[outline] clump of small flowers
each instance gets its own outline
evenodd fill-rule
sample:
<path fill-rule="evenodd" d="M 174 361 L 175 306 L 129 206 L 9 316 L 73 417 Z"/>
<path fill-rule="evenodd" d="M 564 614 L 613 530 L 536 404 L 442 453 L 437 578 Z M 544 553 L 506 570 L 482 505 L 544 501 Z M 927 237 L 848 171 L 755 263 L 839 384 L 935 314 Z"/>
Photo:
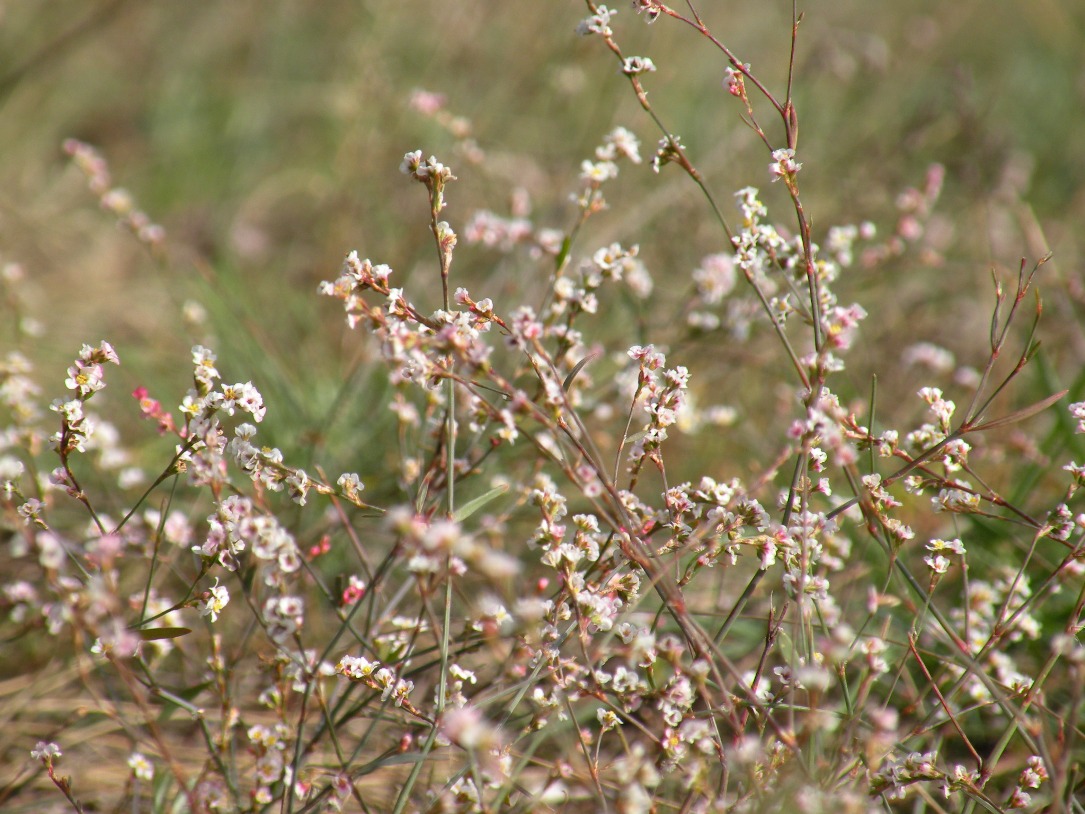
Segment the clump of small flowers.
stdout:
<path fill-rule="evenodd" d="M 50 742 L 38 742 L 35 748 L 31 752 L 31 757 L 42 762 L 45 766 L 51 766 L 53 762 L 63 754 L 60 748 L 56 743 Z"/>
<path fill-rule="evenodd" d="M 578 31 L 606 49 L 661 134 L 649 169 L 686 174 L 706 198 L 716 229 L 678 277 L 653 277 L 655 248 L 626 236 L 584 243 L 620 172 L 643 172 L 640 139 L 616 126 L 571 171 L 565 218 L 545 225 L 525 190 L 513 190 L 507 216 L 479 209 L 457 233 L 450 166 L 418 149 L 405 153 L 399 169 L 424 191 L 441 297 L 379 264 L 352 250 L 317 293 L 340 301 L 352 341 L 370 342 L 386 376 L 395 429 L 330 478 L 317 459 L 298 467 L 268 442 L 265 396 L 252 380 L 224 381 L 217 353 L 202 343 L 191 348 L 192 384 L 179 403 L 135 386 L 128 410 L 174 446 L 157 479 L 142 492 L 118 433 L 85 409 L 120 358 L 108 343 L 83 348 L 63 379 L 69 395 L 52 403 L 61 429 L 45 429 L 28 361 L 16 353 L 0 359 L 0 500 L 15 566 L 0 588 L 3 622 L 22 633 L 42 630 L 74 655 L 88 684 L 109 675 L 103 706 L 127 692 L 140 719 L 126 722 L 128 794 L 148 782 L 176 808 L 195 811 L 347 810 L 353 797 L 363 808 L 479 812 L 544 806 L 589 811 L 886 810 L 933 793 L 997 810 L 1026 809 L 1059 765 L 1037 756 L 1076 737 L 1053 710 L 1070 710 L 1058 672 L 1080 679 L 1079 600 L 1085 513 L 1078 504 L 1085 468 L 1072 462 L 1040 510 L 1016 505 L 999 487 L 1007 449 L 992 432 L 1032 417 L 1057 397 L 997 419 L 987 416 L 1035 351 L 1030 338 L 1013 374 L 993 379 L 1006 336 L 1001 319 L 1027 297 L 1032 278 L 1023 269 L 1016 292 L 998 289 L 987 364 L 965 369 L 950 351 L 918 337 L 890 361 L 920 401 L 886 405 L 856 395 L 848 366 L 871 318 L 864 306 L 838 299 L 838 282 L 863 267 L 919 247 L 943 178 L 932 168 L 924 188 L 901 194 L 888 238 L 866 221 L 824 228 L 806 215 L 793 99 L 776 97 L 721 41 L 727 91 L 737 98 L 792 212 L 776 218 L 753 186 L 740 189 L 724 216 L 690 149 L 664 126 L 643 85 L 659 78 L 652 58 L 621 53 L 617 12 L 592 1 Z M 93 149 L 74 141 L 67 148 L 107 207 L 150 244 L 157 240 Z M 445 128 L 468 158 L 485 155 L 439 93 L 415 91 L 409 105 Z M 763 415 L 718 403 L 704 360 L 731 351 L 759 361 L 718 389 L 733 405 L 773 397 Z M 460 282 L 461 233 L 479 265 L 496 252 L 520 273 Z M 677 18 L 708 37 L 703 20 L 654 0 L 632 3 L 646 19 Z M 71 783 L 53 772 L 61 749 L 43 740 L 31 753 L 70 800 Z M 171 751 L 183 710 L 207 756 Z M 781 376 L 773 373 L 765 341 L 776 342 Z M 774 127 L 757 120 L 763 106 L 781 117 Z M 1085 433 L 1085 401 L 1069 409 Z M 366 800 L 390 788 L 398 800 Z"/>
<path fill-rule="evenodd" d="M 103 365 L 108 363 L 119 365 L 120 360 L 110 344 L 104 341 L 96 348 L 84 344 L 74 364 L 69 368 L 65 386 L 74 393 L 71 399 L 55 399 L 49 408 L 61 416 L 61 428 L 51 439 L 54 449 L 64 462 L 74 452 L 85 452 L 94 432 L 96 423 L 93 417 L 88 417 L 84 411 L 84 404 L 105 387 Z M 70 477 L 71 472 L 65 472 L 60 478 Z"/>
<path fill-rule="evenodd" d="M 132 196 L 127 190 L 113 185 L 107 162 L 97 150 L 89 144 L 73 139 L 69 139 L 64 142 L 63 148 L 86 178 L 90 190 L 98 196 L 102 208 L 111 213 L 142 242 L 154 248 L 160 247 L 165 238 L 165 231 L 161 226 L 153 222 L 147 214 L 138 208 Z"/>
<path fill-rule="evenodd" d="M 872 776 L 870 793 L 882 795 L 890 802 L 904 799 L 910 786 L 920 781 L 940 779 L 944 775 L 935 766 L 936 754 L 932 752 L 923 753 L 912 752 L 902 756 L 891 755 L 886 758 L 880 768 Z"/>
<path fill-rule="evenodd" d="M 388 667 L 381 666 L 380 662 L 371 661 L 363 656 L 344 656 L 336 666 L 336 672 L 349 680 L 359 682 L 380 693 L 381 701 L 390 700 L 396 707 L 401 707 L 415 715 L 423 715 L 410 701 L 410 695 L 414 688 L 413 682 L 400 678 Z"/>
<path fill-rule="evenodd" d="M 772 152 L 773 161 L 770 165 L 769 169 L 774 181 L 782 179 L 790 189 L 795 185 L 795 177 L 803 165 L 794 160 L 795 152 L 793 148 L 781 148 Z"/>
<path fill-rule="evenodd" d="M 83 811 L 82 805 L 73 797 L 71 778 L 58 775 L 55 769 L 56 764 L 63 753 L 56 743 L 39 741 L 30 754 L 32 758 L 41 762 L 45 768 L 50 779 L 58 789 L 69 801 L 77 811 Z"/>
<path fill-rule="evenodd" d="M 1037 790 L 1049 777 L 1042 758 L 1034 755 L 1029 757 L 1027 761 L 1027 767 L 1023 770 L 1018 778 L 1017 783 L 1007 802 L 1007 809 L 1022 809 L 1027 808 L 1032 804 L 1031 795 L 1026 789 Z"/>
<path fill-rule="evenodd" d="M 609 24 L 612 17 L 618 13 L 610 9 L 605 4 L 601 4 L 596 7 L 593 14 L 583 20 L 578 24 L 577 33 L 583 36 L 585 35 L 596 34 L 608 37 L 614 33 Z"/>

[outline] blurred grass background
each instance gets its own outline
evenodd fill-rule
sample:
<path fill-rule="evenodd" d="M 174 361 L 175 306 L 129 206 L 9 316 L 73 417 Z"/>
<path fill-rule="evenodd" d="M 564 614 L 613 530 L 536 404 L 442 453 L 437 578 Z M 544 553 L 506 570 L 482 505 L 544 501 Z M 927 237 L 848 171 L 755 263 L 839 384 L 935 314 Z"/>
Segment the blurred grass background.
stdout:
<path fill-rule="evenodd" d="M 253 379 L 269 398 L 271 443 L 311 451 L 328 442 L 348 463 L 383 427 L 364 392 L 381 387 L 331 304 L 313 293 L 350 248 L 394 267 L 400 284 L 419 273 L 437 289 L 422 193 L 397 173 L 402 152 L 418 147 L 451 163 L 460 176 L 446 214 L 456 228 L 479 206 L 504 212 L 514 185 L 531 193 L 538 224 L 566 227 L 578 163 L 615 124 L 629 125 L 650 145 L 657 140 L 603 47 L 572 32 L 584 9 L 578 2 L 548 4 L 323 2 L 140 3 L 110 2 L 19 2 L 0 5 L 0 244 L 5 261 L 22 263 L 30 276 L 28 301 L 46 330 L 33 354 L 56 379 L 81 342 L 107 338 L 118 346 L 130 376 L 170 404 L 189 382 L 187 350 L 196 339 L 181 323 L 181 303 L 194 298 L 210 311 L 210 328 L 225 379 Z M 928 270 L 910 258 L 871 272 L 856 271 L 840 285 L 842 299 L 856 295 L 873 315 L 863 356 L 885 369 L 884 351 L 918 339 L 940 342 L 972 363 L 982 362 L 992 267 L 1013 268 L 1020 257 L 1056 251 L 1044 276 L 1055 369 L 1067 371 L 1083 353 L 1080 225 L 1085 215 L 1085 7 L 1071 2 L 918 3 L 892 8 L 851 1 L 813 9 L 801 27 L 796 72 L 804 198 L 816 229 L 866 219 L 891 230 L 898 191 L 921 183 L 928 163 L 941 162 L 949 169 L 937 221 L 944 266 Z M 731 191 L 748 184 L 767 188 L 766 157 L 721 86 L 724 63 L 707 43 L 677 24 L 646 25 L 621 4 L 615 25 L 625 53 L 651 55 L 660 69 L 646 81 L 656 109 L 687 146 L 729 214 Z M 656 177 L 643 167 L 625 172 L 580 250 L 614 240 L 639 243 L 661 290 L 684 290 L 687 271 L 724 244 L 695 189 L 675 171 Z M 59 149 L 67 136 L 86 140 L 103 152 L 115 178 L 169 234 L 169 260 L 160 265 L 101 211 Z M 790 5 L 704 9 L 709 26 L 779 94 L 786 76 Z M 467 118 L 486 155 L 484 167 L 468 166 L 438 125 L 406 107 L 416 87 L 445 93 L 450 111 Z M 483 250 L 462 247 L 453 274 L 497 299 L 517 296 L 529 268 L 511 269 Z M 765 190 L 776 220 L 790 225 L 780 189 Z M 776 124 L 763 108 L 762 121 L 778 139 Z M 734 365 L 725 347 L 715 357 Z"/>
<path fill-rule="evenodd" d="M 657 138 L 601 42 L 573 35 L 584 4 L 415 0 L 170 2 L 125 0 L 0 2 L 0 262 L 19 262 L 27 270 L 26 304 L 45 331 L 26 351 L 60 395 L 64 370 L 83 342 L 112 341 L 125 363 L 103 395 L 128 441 L 144 442 L 153 431 L 137 420 L 126 393 L 141 383 L 172 410 L 190 383 L 189 347 L 198 340 L 181 319 L 185 300 L 201 302 L 225 380 L 254 380 L 269 402 L 262 442 L 282 447 L 289 463 L 362 473 L 380 503 L 395 487 L 377 480 L 391 454 L 383 368 L 345 327 L 338 304 L 315 295 L 318 281 L 333 278 L 347 250 L 388 263 L 435 307 L 439 294 L 423 190 L 398 173 L 400 158 L 410 148 L 436 154 L 457 172 L 446 216 L 458 231 L 479 206 L 506 213 L 514 186 L 530 192 L 538 225 L 568 227 L 580 160 L 617 124 L 640 134 L 647 155 Z M 877 369 L 881 399 L 917 419 L 922 407 L 913 394 L 931 376 L 899 364 L 901 347 L 922 339 L 954 350 L 960 364 L 983 364 L 991 297 L 990 269 L 1015 270 L 1018 258 L 1056 253 L 1039 279 L 1045 295 L 1044 358 L 1016 398 L 1021 404 L 1067 386 L 1080 398 L 1085 298 L 1082 244 L 1085 204 L 1085 6 L 1077 0 L 1010 0 L 889 4 L 843 0 L 811 7 L 800 31 L 796 78 L 804 202 L 820 239 L 830 225 L 868 220 L 891 232 L 900 190 L 921 185 L 929 163 L 944 163 L 948 176 L 932 229 L 944 263 L 930 268 L 911 254 L 871 271 L 853 269 L 837 286 L 842 302 L 858 299 L 872 315 L 841 390 L 862 399 Z M 776 222 L 791 224 L 782 189 L 769 187 L 765 150 L 739 120 L 740 107 L 722 88 L 724 60 L 692 32 L 666 20 L 648 27 L 622 2 L 614 26 L 625 53 L 651 56 L 660 70 L 645 81 L 662 120 L 681 138 L 729 215 L 731 192 L 750 183 L 763 189 Z M 638 243 L 656 282 L 659 313 L 668 315 L 701 257 L 726 247 L 695 187 L 670 167 L 656 177 L 645 166 L 626 169 L 607 194 L 613 208 L 593 221 L 578 250 L 584 254 L 607 242 Z M 670 362 L 694 367 L 694 387 L 739 407 L 743 422 L 727 434 L 682 446 L 684 474 L 747 475 L 779 450 L 782 426 L 772 418 L 793 404 L 761 368 L 785 369 L 772 338 L 746 348 L 713 343 Z M 780 96 L 786 76 L 791 4 L 703 3 L 708 26 Z M 109 161 L 113 176 L 168 233 L 167 260 L 158 262 L 104 213 L 60 149 L 68 136 L 91 142 Z M 539 286 L 537 267 L 460 244 L 453 279 L 508 310 Z M 467 118 L 487 160 L 475 167 L 455 152 L 455 138 L 406 105 L 416 87 L 444 93 L 450 111 Z M 613 334 L 630 343 L 623 310 L 613 309 Z M 780 131 L 761 105 L 762 122 L 777 139 Z"/>

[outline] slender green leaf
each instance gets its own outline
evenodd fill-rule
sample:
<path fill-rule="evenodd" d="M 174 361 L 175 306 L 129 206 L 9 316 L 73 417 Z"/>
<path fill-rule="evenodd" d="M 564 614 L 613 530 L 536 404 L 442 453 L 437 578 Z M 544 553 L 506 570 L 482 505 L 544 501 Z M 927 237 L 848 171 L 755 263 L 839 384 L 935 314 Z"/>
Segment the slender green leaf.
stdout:
<path fill-rule="evenodd" d="M 1059 401 L 1067 394 L 1068 390 L 1063 390 L 1040 401 L 1002 417 L 972 427 L 970 431 L 979 432 L 1020 422 L 1041 412 Z"/>
<path fill-rule="evenodd" d="M 509 487 L 508 484 L 502 484 L 479 496 L 469 501 L 455 511 L 453 518 L 456 522 L 461 522 L 471 516 L 478 510 L 493 500 L 507 492 Z"/>

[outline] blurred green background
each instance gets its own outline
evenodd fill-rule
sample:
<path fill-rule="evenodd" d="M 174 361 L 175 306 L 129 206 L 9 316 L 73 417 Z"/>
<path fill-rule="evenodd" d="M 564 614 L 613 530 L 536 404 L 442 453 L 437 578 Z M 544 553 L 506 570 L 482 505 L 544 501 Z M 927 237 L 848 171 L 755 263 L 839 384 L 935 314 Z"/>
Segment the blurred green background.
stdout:
<path fill-rule="evenodd" d="M 438 286 L 422 191 L 397 172 L 402 153 L 416 147 L 435 154 L 458 172 L 445 216 L 459 230 L 477 207 L 507 214 L 513 188 L 529 191 L 538 225 L 568 227 L 579 164 L 612 126 L 627 125 L 650 147 L 658 138 L 600 40 L 574 36 L 582 3 L 374 1 L 88 2 L 22 0 L 0 4 L 0 256 L 28 271 L 23 297 L 45 332 L 28 350 L 60 390 L 63 369 L 83 341 L 112 340 L 125 362 L 123 387 L 145 384 L 170 407 L 190 383 L 188 349 L 197 339 L 213 340 L 226 380 L 254 380 L 270 403 L 266 442 L 349 470 L 389 424 L 373 400 L 383 389 L 383 374 L 344 327 L 337 304 L 315 295 L 317 281 L 332 278 L 348 249 L 388 264 L 436 303 Z M 809 7 L 800 29 L 795 76 L 804 200 L 819 239 L 832 224 L 870 220 L 891 232 L 900 190 L 921 183 L 930 162 L 945 164 L 948 177 L 928 237 L 945 261 L 934 269 L 909 256 L 874 270 L 856 270 L 840 283 L 841 299 L 858 298 L 874 316 L 855 360 L 854 393 L 865 393 L 869 369 L 881 369 L 883 393 L 915 393 L 915 376 L 892 381 L 902 344 L 922 339 L 945 344 L 963 364 L 982 364 L 991 294 L 990 271 L 1054 250 L 1044 277 L 1051 368 L 1070 387 L 1083 354 L 1081 225 L 1085 220 L 1085 7 L 1075 0 L 884 4 L 844 0 Z M 767 153 L 740 120 L 740 105 L 722 89 L 724 61 L 709 43 L 673 20 L 649 26 L 619 2 L 615 33 L 626 54 L 650 55 L 660 70 L 645 79 L 651 99 L 668 128 L 680 135 L 728 215 L 732 190 L 751 184 L 764 188 L 776 221 L 791 225 L 781 187 L 768 189 Z M 643 166 L 626 169 L 608 196 L 613 208 L 594 221 L 579 248 L 584 254 L 609 241 L 639 242 L 661 300 L 682 294 L 700 258 L 726 245 L 696 189 L 672 167 L 657 177 Z M 712 31 L 782 97 L 790 42 L 790 3 L 704 3 L 700 9 Z M 114 179 L 168 232 L 167 260 L 158 262 L 104 213 L 60 149 L 68 136 L 90 142 L 108 159 Z M 511 310 L 540 270 L 461 245 L 453 280 Z M 406 105 L 417 88 L 444 93 L 449 111 L 466 118 L 486 160 L 471 166 L 447 131 Z M 739 386 L 730 371 L 760 357 L 718 345 L 695 372 L 732 390 Z M 191 298 L 211 314 L 205 335 L 185 328 L 180 310 Z M 779 127 L 761 104 L 761 122 L 778 141 Z"/>

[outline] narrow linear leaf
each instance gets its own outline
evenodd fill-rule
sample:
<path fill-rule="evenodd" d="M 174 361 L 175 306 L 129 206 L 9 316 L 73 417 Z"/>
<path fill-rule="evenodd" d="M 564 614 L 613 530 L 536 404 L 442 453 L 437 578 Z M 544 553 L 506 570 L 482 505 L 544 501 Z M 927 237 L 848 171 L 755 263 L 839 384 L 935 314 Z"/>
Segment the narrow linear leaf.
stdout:
<path fill-rule="evenodd" d="M 141 639 L 148 641 L 179 638 L 192 632 L 191 629 L 183 627 L 161 627 L 159 628 L 151 628 L 138 631 Z"/>
<path fill-rule="evenodd" d="M 1016 423 L 1024 420 L 1043 411 L 1060 400 L 1067 394 L 1068 390 L 1063 390 L 1031 405 L 1016 411 L 1006 416 L 982 423 L 971 428 L 971 432 L 979 432 Z"/>
<path fill-rule="evenodd" d="M 598 350 L 586 356 L 578 362 L 567 376 L 563 382 L 562 387 L 565 392 L 568 392 L 572 384 L 576 377 L 585 365 L 602 354 Z"/>
<path fill-rule="evenodd" d="M 419 491 L 415 503 L 415 510 L 417 514 L 422 514 L 425 503 L 428 496 L 429 486 L 428 480 L 424 480 L 420 485 Z"/>
<path fill-rule="evenodd" d="M 208 681 L 192 686 L 170 691 L 160 687 L 154 698 L 156 703 L 161 704 L 161 712 L 157 718 L 158 723 L 163 723 L 169 720 L 176 711 L 182 710 L 191 715 L 198 714 L 198 708 L 192 703 L 200 694 L 210 686 L 212 682 Z"/>
<path fill-rule="evenodd" d="M 456 522 L 461 522 L 469 517 L 479 509 L 498 497 L 508 491 L 508 484 L 502 484 L 468 502 L 455 511 L 453 518 Z"/>

